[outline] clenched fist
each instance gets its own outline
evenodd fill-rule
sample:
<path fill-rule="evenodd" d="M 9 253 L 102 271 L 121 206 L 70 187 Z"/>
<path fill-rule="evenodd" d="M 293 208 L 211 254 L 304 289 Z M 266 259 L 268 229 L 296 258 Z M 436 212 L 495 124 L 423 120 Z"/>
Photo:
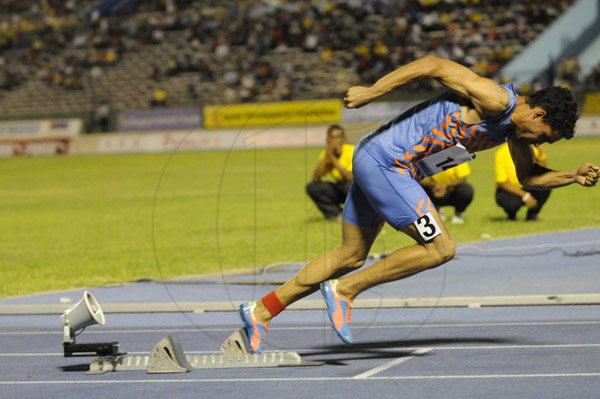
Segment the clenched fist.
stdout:
<path fill-rule="evenodd" d="M 576 175 L 576 181 L 581 185 L 587 187 L 595 186 L 597 182 L 600 175 L 600 168 L 596 165 L 590 163 L 586 163 L 577 170 Z"/>
<path fill-rule="evenodd" d="M 367 104 L 380 95 L 377 91 L 370 87 L 358 86 L 351 86 L 348 90 L 346 95 L 343 100 L 345 107 L 353 109 L 354 108 L 359 108 Z"/>

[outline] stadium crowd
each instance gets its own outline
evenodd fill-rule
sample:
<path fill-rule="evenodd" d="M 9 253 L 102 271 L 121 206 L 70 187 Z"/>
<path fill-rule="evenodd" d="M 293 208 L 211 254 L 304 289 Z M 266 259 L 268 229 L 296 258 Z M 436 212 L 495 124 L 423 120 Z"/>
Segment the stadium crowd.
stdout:
<path fill-rule="evenodd" d="M 361 1 L 353 0 L 327 1 L 291 0 L 287 1 L 169 0 L 134 1 L 114 15 L 108 10 L 98 8 L 98 0 L 19 0 L 1 2 L 0 31 L 0 105 L 11 98 L 10 93 L 28 81 L 41 80 L 49 87 L 83 91 L 88 99 L 87 110 L 91 109 L 94 99 L 111 97 L 113 89 L 101 85 L 110 69 L 119 69 L 121 61 L 127 55 L 144 61 L 137 74 L 147 78 L 139 84 L 146 93 L 144 106 L 150 106 L 152 94 L 160 84 L 173 104 L 257 101 L 339 96 L 350 83 L 370 83 L 394 68 L 429 53 L 452 59 L 470 67 L 479 74 L 491 77 L 570 5 L 573 0 L 549 0 L 544 3 L 482 0 Z M 557 66 L 557 77 L 574 83 L 582 80 L 575 65 Z M 147 51 L 157 45 L 166 50 L 165 60 L 152 60 Z M 206 90 L 195 90 L 198 84 L 212 85 L 210 96 L 201 96 Z M 132 100 L 115 106 L 140 107 L 132 92 Z M 182 76 L 187 77 L 185 84 L 176 87 L 169 84 Z M 312 75 L 316 69 L 328 72 L 321 80 Z M 589 81 L 598 82 L 597 69 Z"/>

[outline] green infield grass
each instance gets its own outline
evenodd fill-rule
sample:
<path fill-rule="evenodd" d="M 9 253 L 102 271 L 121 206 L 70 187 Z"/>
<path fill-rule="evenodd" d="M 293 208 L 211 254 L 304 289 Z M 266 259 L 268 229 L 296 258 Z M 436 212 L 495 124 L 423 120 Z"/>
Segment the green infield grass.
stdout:
<path fill-rule="evenodd" d="M 14 158 L 0 160 L 0 297 L 134 281 L 141 279 L 161 279 L 258 267 L 288 261 L 304 261 L 317 256 L 340 242 L 340 222 L 326 222 L 306 196 L 304 188 L 312 173 L 319 149 L 305 148 L 251 151 L 179 152 L 167 154 Z M 584 188 L 574 185 L 554 191 L 537 222 L 523 222 L 524 209 L 516 222 L 505 221 L 501 210 L 494 201 L 493 149 L 478 155 L 471 165 L 473 172 L 469 179 L 476 189 L 475 200 L 465 214 L 466 225 L 448 225 L 458 243 L 545 232 L 600 226 L 600 188 Z M 576 138 L 547 146 L 549 167 L 557 169 L 573 169 L 586 161 L 599 162 L 600 138 Z M 373 253 L 388 252 L 411 241 L 387 226 L 373 247 Z"/>

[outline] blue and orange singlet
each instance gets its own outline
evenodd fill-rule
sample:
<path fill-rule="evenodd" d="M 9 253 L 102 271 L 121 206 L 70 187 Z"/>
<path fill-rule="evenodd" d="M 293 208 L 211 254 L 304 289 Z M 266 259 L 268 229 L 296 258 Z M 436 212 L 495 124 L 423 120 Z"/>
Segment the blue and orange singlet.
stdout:
<path fill-rule="evenodd" d="M 382 219 L 398 230 L 414 222 L 428 212 L 433 210 L 432 202 L 418 182 L 423 178 L 415 163 L 427 156 L 460 143 L 471 153 L 503 144 L 514 129 L 509 122 L 516 105 L 516 93 L 511 85 L 503 85 L 509 94 L 509 104 L 501 114 L 470 124 L 461 120 L 461 100 L 455 93 L 447 93 L 418 105 L 414 107 L 360 140 L 356 146 L 353 162 L 354 182 L 347 197 L 344 209 L 344 220 L 355 225 L 376 228 Z"/>
<path fill-rule="evenodd" d="M 423 179 L 415 164 L 421 159 L 431 154 L 460 143 L 471 153 L 491 148 L 504 143 L 513 129 L 510 124 L 510 118 L 516 104 L 516 94 L 511 84 L 502 85 L 508 92 L 510 97 L 508 106 L 502 114 L 470 124 L 461 120 L 461 106 L 458 95 L 450 92 L 419 104 L 381 127 L 376 131 L 364 138 L 359 145 L 366 145 L 368 152 L 382 163 L 394 168 L 400 173 L 407 173 L 417 180 Z"/>

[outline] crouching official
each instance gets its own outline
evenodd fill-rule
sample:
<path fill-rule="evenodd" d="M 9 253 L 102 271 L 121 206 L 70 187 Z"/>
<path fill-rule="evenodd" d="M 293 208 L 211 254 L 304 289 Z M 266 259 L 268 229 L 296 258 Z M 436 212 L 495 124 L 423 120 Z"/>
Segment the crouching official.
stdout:
<path fill-rule="evenodd" d="M 341 219 L 342 211 L 342 206 L 345 201 L 353 179 L 352 170 L 352 160 L 354 149 L 354 145 L 345 143 L 345 133 L 343 128 L 338 125 L 330 125 L 327 131 L 326 147 L 320 154 L 318 162 L 313 173 L 313 178 L 311 182 L 307 184 L 306 189 L 307 193 L 322 213 L 326 219 L 331 220 Z"/>

